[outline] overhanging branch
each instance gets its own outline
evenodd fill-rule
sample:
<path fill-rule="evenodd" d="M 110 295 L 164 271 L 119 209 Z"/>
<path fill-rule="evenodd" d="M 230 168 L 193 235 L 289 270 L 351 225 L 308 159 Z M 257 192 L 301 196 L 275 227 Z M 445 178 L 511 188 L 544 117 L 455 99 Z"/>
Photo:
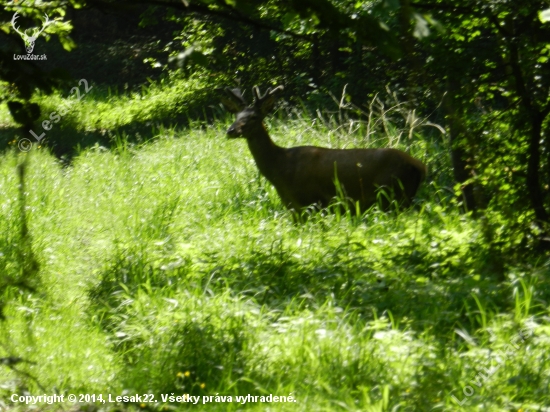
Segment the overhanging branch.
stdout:
<path fill-rule="evenodd" d="M 116 4 L 112 2 L 103 0 L 90 0 L 86 3 L 92 7 L 114 10 L 137 5 L 137 4 L 167 7 L 183 11 L 187 13 L 193 13 L 202 15 L 219 17 L 228 20 L 246 24 L 261 30 L 268 30 L 287 35 L 291 37 L 313 42 L 313 36 L 297 33 L 278 27 L 271 23 L 261 20 L 257 20 L 244 15 L 233 9 L 219 10 L 213 9 L 207 6 L 195 3 L 191 3 L 180 1 L 152 0 L 117 1 Z"/>

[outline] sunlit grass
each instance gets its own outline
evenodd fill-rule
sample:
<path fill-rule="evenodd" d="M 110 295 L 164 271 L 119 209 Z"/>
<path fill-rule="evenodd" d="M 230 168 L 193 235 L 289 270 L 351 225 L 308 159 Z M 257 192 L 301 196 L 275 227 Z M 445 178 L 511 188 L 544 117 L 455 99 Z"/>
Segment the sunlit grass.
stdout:
<path fill-rule="evenodd" d="M 65 168 L 43 149 L 31 150 L 26 177 L 26 207 L 33 249 L 40 266 L 41 287 L 36 293 L 11 296 L 5 311 L 6 320 L 1 323 L 0 358 L 17 355 L 30 362 L 16 365 L 25 375 L 0 364 L 0 405 L 20 411 L 8 399 L 11 393 L 129 393 L 176 394 L 233 396 L 233 403 L 210 403 L 193 407 L 224 411 L 238 410 L 331 411 L 518 410 L 546 406 L 549 398 L 548 264 L 494 266 L 495 250 L 485 239 L 483 221 L 461 213 L 456 201 L 445 186 L 450 168 L 435 140 L 402 141 L 399 146 L 426 160 L 432 173 L 420 193 L 417 208 L 389 215 L 374 209 L 358 219 L 349 216 L 315 215 L 302 225 L 295 225 L 271 186 L 259 175 L 244 140 L 226 140 L 224 123 L 212 127 L 156 131 L 153 141 L 135 146 L 124 141 L 110 152 L 99 146 L 84 150 Z M 304 115 L 268 121 L 274 138 L 280 145 L 314 144 L 341 148 L 364 144 L 360 130 L 333 128 L 329 122 Z M 0 169 L 0 225 L 5 238 L 0 262 L 7 272 L 17 270 L 8 252 L 17 248 L 19 209 L 15 166 L 24 156 L 13 151 L 3 154 Z M 112 127 L 128 111 L 90 100 L 75 120 L 85 129 L 99 118 Z M 471 380 L 524 328 L 533 332 L 479 387 Z M 290 404 L 237 404 L 236 395 L 287 395 L 292 394 L 298 402 Z M 466 385 L 474 391 L 460 407 L 450 394 L 462 402 Z M 154 411 L 186 405 L 145 405 Z M 383 135 L 369 142 L 384 145 Z M 129 409 L 144 409 L 137 405 L 125 405 Z"/>

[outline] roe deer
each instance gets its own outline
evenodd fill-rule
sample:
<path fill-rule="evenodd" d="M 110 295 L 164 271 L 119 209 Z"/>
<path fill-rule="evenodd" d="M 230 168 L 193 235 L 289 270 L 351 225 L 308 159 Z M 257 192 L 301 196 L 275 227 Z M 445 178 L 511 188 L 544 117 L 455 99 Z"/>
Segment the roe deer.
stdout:
<path fill-rule="evenodd" d="M 262 120 L 273 108 L 278 94 L 283 90 L 282 86 L 267 90 L 264 96 L 260 95 L 259 89 L 255 85 L 253 89 L 254 103 L 248 107 L 239 89 L 223 89 L 222 104 L 231 112 L 236 113 L 236 120 L 227 131 L 228 138 L 244 137 L 260 172 L 273 184 L 284 205 L 298 213 L 311 204 L 325 208 L 339 192 L 335 183 L 337 178 L 341 190 L 348 200 L 359 203 L 362 212 L 377 202 L 377 192 L 379 188 L 387 188 L 393 195 L 394 199 L 406 205 L 410 205 L 412 199 L 426 174 L 426 167 L 423 163 L 400 150 L 388 148 L 368 149 L 331 149 L 312 146 L 303 146 L 288 148 L 280 147 L 273 142 L 267 132 Z M 389 206 L 387 200 L 384 207 Z"/>

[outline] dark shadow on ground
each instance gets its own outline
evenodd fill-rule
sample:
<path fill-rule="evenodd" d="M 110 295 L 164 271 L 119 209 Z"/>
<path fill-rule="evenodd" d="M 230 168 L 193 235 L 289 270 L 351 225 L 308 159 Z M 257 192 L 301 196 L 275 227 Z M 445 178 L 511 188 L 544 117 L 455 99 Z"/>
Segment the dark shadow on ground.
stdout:
<path fill-rule="evenodd" d="M 134 253 L 123 253 L 108 267 L 102 272 L 100 283 L 91 291 L 92 303 L 97 311 L 98 306 L 116 308 L 119 304 L 113 300 L 121 290 L 121 281 L 130 290 L 136 290 L 144 283 L 151 284 L 155 288 L 177 288 L 186 283 L 189 288 L 209 289 L 214 293 L 230 290 L 235 296 L 247 297 L 274 310 L 284 311 L 287 307 L 316 308 L 331 300 L 335 306 L 352 310 L 367 321 L 390 311 L 394 321 L 420 333 L 426 330 L 434 330 L 440 336 L 448 336 L 457 326 L 473 332 L 481 327 L 471 314 L 479 312 L 476 297 L 488 313 L 514 312 L 513 286 L 491 273 L 489 267 L 480 277 L 469 275 L 465 269 L 457 268 L 447 276 L 431 276 L 426 270 L 433 262 L 419 262 L 417 256 L 395 256 L 395 266 L 390 266 L 392 273 L 382 274 L 374 269 L 372 264 L 356 256 L 348 260 L 336 249 L 321 260 L 309 260 L 305 257 L 296 257 L 293 252 L 273 244 L 273 250 L 252 250 L 246 255 L 227 257 L 215 253 L 206 253 L 201 257 L 202 269 L 192 266 L 190 262 L 182 262 L 174 268 L 155 269 L 147 263 L 146 250 L 141 251 L 137 260 Z M 539 275 L 536 300 L 547 302 L 550 298 L 550 277 Z"/>
<path fill-rule="evenodd" d="M 51 124 L 51 130 L 47 131 L 42 128 L 38 121 L 32 129 L 34 135 L 29 131 L 25 131 L 20 127 L 10 126 L 0 129 L 0 152 L 15 148 L 22 151 L 28 151 L 28 142 L 32 142 L 33 146 L 30 150 L 34 150 L 38 147 L 43 148 L 48 148 L 52 154 L 66 163 L 70 163 L 74 157 L 81 151 L 96 145 L 102 146 L 110 150 L 133 144 L 140 144 L 151 140 L 160 135 L 162 130 L 170 129 L 179 130 L 189 128 L 206 127 L 211 125 L 224 115 L 221 109 L 212 104 L 198 114 L 198 109 L 191 113 L 177 113 L 172 116 L 167 116 L 163 113 L 157 117 L 144 122 L 136 121 L 113 129 L 95 129 L 83 130 L 81 126 L 70 119 L 64 119 L 56 124 Z M 43 120 L 49 118 L 43 114 L 40 119 Z"/>

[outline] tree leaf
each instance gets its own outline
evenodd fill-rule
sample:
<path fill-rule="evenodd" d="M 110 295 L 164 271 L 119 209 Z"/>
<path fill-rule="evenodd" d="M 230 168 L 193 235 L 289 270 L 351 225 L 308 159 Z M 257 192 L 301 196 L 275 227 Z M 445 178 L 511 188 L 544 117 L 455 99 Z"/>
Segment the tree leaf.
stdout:
<path fill-rule="evenodd" d="M 427 20 L 420 14 L 416 13 L 413 13 L 413 14 L 415 21 L 415 25 L 413 33 L 414 37 L 421 39 L 429 36 L 430 34 L 430 29 L 429 29 Z"/>
<path fill-rule="evenodd" d="M 539 18 L 542 23 L 546 23 L 550 21 L 550 9 L 546 9 L 539 12 Z"/>

